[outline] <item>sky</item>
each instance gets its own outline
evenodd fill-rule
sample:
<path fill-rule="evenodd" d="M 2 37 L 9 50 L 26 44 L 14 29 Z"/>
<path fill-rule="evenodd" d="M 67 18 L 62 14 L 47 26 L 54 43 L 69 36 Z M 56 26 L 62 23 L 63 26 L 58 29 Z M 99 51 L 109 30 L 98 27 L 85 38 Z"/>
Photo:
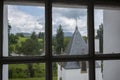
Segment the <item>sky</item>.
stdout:
<path fill-rule="evenodd" d="M 12 26 L 11 33 L 17 33 L 19 32 L 30 33 L 34 31 L 37 33 L 40 32 L 44 32 L 45 30 L 45 8 L 42 6 L 28 6 L 8 5 L 8 21 L 11 26 Z M 53 26 L 52 33 L 55 34 L 56 34 L 56 30 L 57 30 L 59 25 L 63 25 L 62 26 L 64 32 L 69 32 L 73 33 L 75 29 L 75 28 L 77 25 L 81 34 L 82 35 L 87 36 L 87 9 L 85 8 L 67 8 L 53 7 L 52 10 L 52 28 Z M 95 32 L 98 29 L 100 24 L 103 23 L 103 10 L 95 10 Z"/>

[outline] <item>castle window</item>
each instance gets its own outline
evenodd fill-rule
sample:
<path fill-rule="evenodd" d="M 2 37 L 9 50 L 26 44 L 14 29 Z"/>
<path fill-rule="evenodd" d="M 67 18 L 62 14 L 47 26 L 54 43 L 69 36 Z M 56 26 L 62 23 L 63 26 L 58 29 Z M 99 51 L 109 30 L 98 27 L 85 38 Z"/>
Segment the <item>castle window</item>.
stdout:
<path fill-rule="evenodd" d="M 82 61 L 81 64 L 81 72 L 84 72 L 82 73 L 87 72 L 87 66 L 86 61 Z"/>

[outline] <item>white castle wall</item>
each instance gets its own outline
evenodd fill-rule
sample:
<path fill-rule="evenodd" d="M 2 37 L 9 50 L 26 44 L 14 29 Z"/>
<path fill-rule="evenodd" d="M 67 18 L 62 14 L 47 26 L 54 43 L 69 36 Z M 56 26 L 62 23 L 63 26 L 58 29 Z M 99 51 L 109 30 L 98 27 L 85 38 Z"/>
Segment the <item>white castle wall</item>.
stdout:
<path fill-rule="evenodd" d="M 81 69 L 64 69 L 63 67 L 63 75 L 61 76 L 63 76 L 62 80 L 88 80 L 88 73 L 81 73 Z M 88 71 L 87 70 L 87 72 L 88 72 Z"/>
<path fill-rule="evenodd" d="M 62 68 L 62 72 L 60 69 L 60 65 L 58 63 L 58 80 L 60 80 L 60 77 L 62 77 L 62 80 L 89 80 L 88 77 L 89 79 L 88 71 L 89 73 L 89 69 L 87 69 L 87 73 L 81 73 L 81 69 L 66 69 Z M 96 68 L 96 80 L 103 80 L 102 77 L 101 68 Z"/>

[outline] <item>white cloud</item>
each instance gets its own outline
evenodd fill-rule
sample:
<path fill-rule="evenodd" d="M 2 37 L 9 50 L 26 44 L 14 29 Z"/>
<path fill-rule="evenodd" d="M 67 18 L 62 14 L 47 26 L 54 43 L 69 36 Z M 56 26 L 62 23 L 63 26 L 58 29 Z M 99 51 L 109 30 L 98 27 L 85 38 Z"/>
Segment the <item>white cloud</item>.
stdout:
<path fill-rule="evenodd" d="M 76 25 L 76 18 L 78 18 L 77 23 L 77 25 L 81 34 L 83 35 L 87 35 L 87 9 L 80 9 L 76 8 L 78 9 L 72 8 L 53 8 L 53 15 L 52 13 L 53 19 L 53 34 L 55 34 L 57 29 L 59 25 L 60 25 L 64 26 L 62 27 L 64 31 L 68 32 L 72 32 L 73 33 L 75 29 Z M 38 32 L 40 31 L 44 31 L 44 19 L 43 15 L 42 17 L 40 16 L 38 21 L 38 17 L 36 17 L 25 12 L 21 11 L 16 7 L 18 6 L 9 6 L 8 9 L 9 23 L 15 28 L 12 28 L 12 31 L 13 33 L 18 32 L 30 32 L 34 31 Z M 103 11 L 101 10 L 95 10 L 95 29 L 96 31 L 101 23 L 102 23 L 103 19 Z M 41 7 L 37 7 L 35 8 L 42 9 Z"/>
<path fill-rule="evenodd" d="M 76 8 L 78 9 L 72 8 L 53 8 L 53 33 L 57 32 L 56 31 L 56 30 L 60 24 L 63 26 L 63 30 L 65 31 L 74 32 L 76 24 L 76 18 L 78 18 L 77 24 L 79 28 L 79 30 L 82 35 L 86 35 L 87 37 L 87 9 L 82 9 Z M 103 23 L 103 10 L 98 9 L 96 10 L 95 11 L 95 31 L 98 29 L 100 24 Z"/>
<path fill-rule="evenodd" d="M 68 8 L 53 8 L 53 34 L 57 33 L 56 32 L 56 30 L 60 24 L 61 25 L 64 27 L 62 27 L 65 33 L 66 32 L 72 32 L 73 33 L 75 29 L 76 25 L 76 20 L 78 17 L 77 24 L 78 28 L 79 26 L 79 31 L 80 31 L 82 35 L 87 35 L 87 10 L 86 9 L 82 9 Z"/>
<path fill-rule="evenodd" d="M 38 32 L 43 31 L 44 27 L 43 29 L 43 24 L 39 24 L 37 18 L 31 15 L 19 10 L 19 8 L 18 10 L 16 6 L 8 6 L 8 17 L 9 23 L 10 23 L 12 27 L 12 32 L 11 30 L 12 33 L 23 32 L 29 33 L 33 31 L 34 31 Z"/>
<path fill-rule="evenodd" d="M 95 23 L 94 21 L 95 25 L 95 35 L 97 35 L 97 31 L 99 28 L 99 26 L 102 22 L 103 24 L 103 10 L 99 9 L 96 9 L 94 14 L 95 16 L 95 21 L 94 19 Z"/>

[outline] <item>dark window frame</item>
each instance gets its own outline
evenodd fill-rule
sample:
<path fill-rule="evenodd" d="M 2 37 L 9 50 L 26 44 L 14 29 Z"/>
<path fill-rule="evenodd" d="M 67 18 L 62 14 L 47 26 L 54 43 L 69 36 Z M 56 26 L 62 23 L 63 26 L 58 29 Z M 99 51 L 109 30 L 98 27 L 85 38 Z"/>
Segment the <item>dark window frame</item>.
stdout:
<path fill-rule="evenodd" d="M 98 0 L 65 0 L 0 0 L 0 12 L 1 10 L 0 19 L 0 52 L 0 80 L 2 80 L 2 72 L 3 64 L 8 64 L 17 63 L 17 64 L 21 63 L 25 62 L 23 63 L 45 62 L 46 66 L 46 80 L 52 80 L 52 62 L 70 61 L 78 61 L 85 60 L 89 62 L 89 80 L 95 80 L 95 61 L 98 60 L 120 60 L 120 54 L 95 54 L 94 47 L 94 5 L 111 6 L 119 6 L 120 8 L 120 2 L 116 0 Z M 3 7 L 4 3 L 13 3 L 16 2 L 25 4 L 29 2 L 30 3 L 45 3 L 45 51 L 46 55 L 44 56 L 40 56 L 18 57 L 3 57 Z M 88 55 L 84 55 L 76 56 L 78 55 L 70 56 L 52 56 L 52 46 L 51 48 L 52 42 L 52 3 L 55 4 L 68 4 L 68 3 L 72 5 L 87 5 L 87 13 L 88 19 L 87 17 L 88 23 L 88 36 L 89 48 Z"/>

